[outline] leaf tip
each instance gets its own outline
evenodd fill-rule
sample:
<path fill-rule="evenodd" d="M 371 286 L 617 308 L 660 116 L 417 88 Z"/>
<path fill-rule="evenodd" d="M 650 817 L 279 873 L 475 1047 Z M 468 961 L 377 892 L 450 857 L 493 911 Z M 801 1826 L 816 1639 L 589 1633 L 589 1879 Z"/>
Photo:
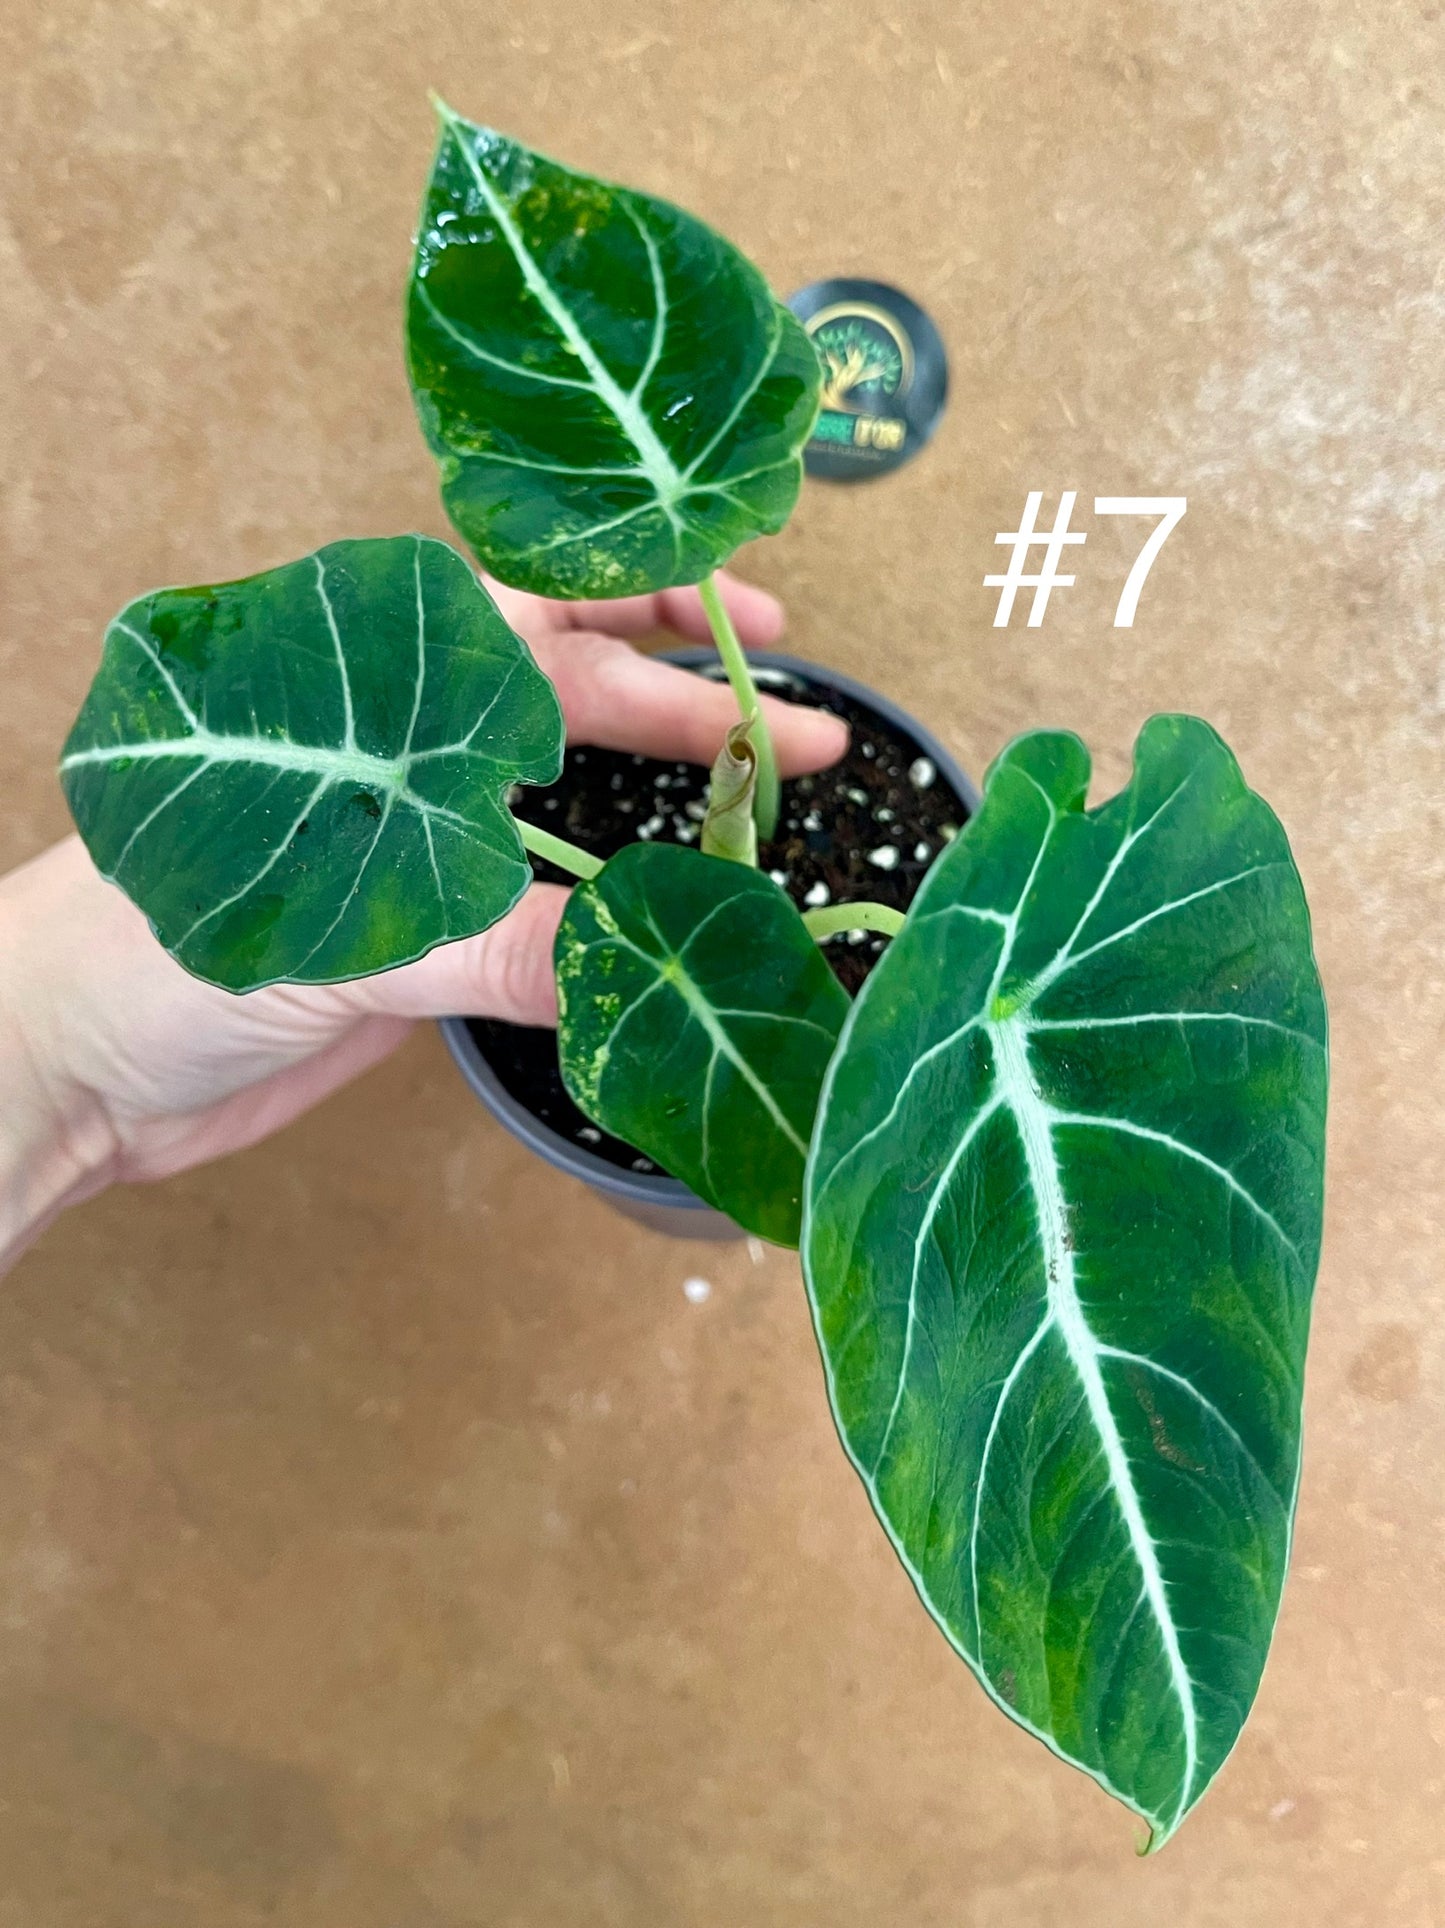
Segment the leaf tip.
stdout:
<path fill-rule="evenodd" d="M 1172 1820 L 1166 1821 L 1154 1816 L 1141 1813 L 1139 1817 L 1144 1823 L 1145 1833 L 1136 1844 L 1135 1852 L 1139 1859 L 1153 1858 L 1167 1845 L 1177 1831 L 1185 1815 L 1176 1813 Z"/>

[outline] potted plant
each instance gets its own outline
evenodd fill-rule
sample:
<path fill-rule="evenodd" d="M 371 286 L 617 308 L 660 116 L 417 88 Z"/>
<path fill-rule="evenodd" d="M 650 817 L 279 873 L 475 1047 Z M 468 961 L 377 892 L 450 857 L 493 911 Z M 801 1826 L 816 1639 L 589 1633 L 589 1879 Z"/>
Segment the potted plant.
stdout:
<path fill-rule="evenodd" d="M 555 781 L 564 749 L 553 690 L 458 553 L 422 536 L 344 542 L 244 581 L 149 593 L 118 615 L 60 766 L 68 801 L 99 868 L 132 896 L 182 965 L 238 994 L 275 981 L 328 982 L 388 968 L 495 922 L 528 887 L 530 851 L 578 879 L 556 941 L 560 1066 L 578 1106 L 742 1227 L 799 1251 L 842 1443 L 926 1606 L 997 1704 L 1143 1817 L 1157 1848 L 1198 1801 L 1238 1735 L 1262 1672 L 1284 1578 L 1299 1471 L 1301 1380 L 1321 1217 L 1327 1026 L 1302 889 L 1280 825 L 1207 723 L 1161 715 L 1144 725 L 1126 789 L 1087 811 L 1088 752 L 1074 735 L 1037 730 L 1001 750 L 968 823 L 931 864 L 908 911 L 865 899 L 799 910 L 756 859 L 777 818 L 778 787 L 750 673 L 709 575 L 746 537 L 780 528 L 794 501 L 822 375 L 805 335 L 735 249 L 677 208 L 576 174 L 445 111 L 410 284 L 408 355 L 418 408 L 455 525 L 487 566 L 517 586 L 580 597 L 699 581 L 741 714 L 715 764 L 696 847 L 633 838 L 605 861 L 508 807 L 515 787 Z M 853 928 L 887 940 L 851 999 L 822 949 Z"/>
<path fill-rule="evenodd" d="M 780 821 L 772 838 L 760 844 L 758 863 L 814 924 L 849 922 L 836 907 L 865 893 L 886 908 L 905 912 L 926 870 L 976 808 L 978 795 L 945 747 L 894 703 L 847 677 L 775 651 L 751 656 L 753 679 L 772 697 L 818 705 L 841 715 L 852 730 L 848 750 L 836 766 L 782 785 Z M 440 1022 L 443 1038 L 472 1090 L 516 1136 L 557 1167 L 582 1180 L 617 1209 L 675 1237 L 739 1238 L 742 1228 L 632 1144 L 600 1128 L 573 1102 L 559 1064 L 555 1034 L 494 1019 L 453 1017 Z M 608 858 L 634 839 L 698 846 L 706 820 L 709 785 L 705 768 L 590 747 L 567 749 L 562 774 L 553 785 L 524 790 L 512 801 L 515 812 L 532 824 L 559 829 L 593 856 Z M 885 949 L 887 938 L 856 925 L 824 939 L 829 966 L 850 993 L 856 992 Z M 705 646 L 667 651 L 667 660 L 717 678 L 722 670 Z M 568 873 L 537 858 L 533 867 L 548 882 L 571 883 Z"/>

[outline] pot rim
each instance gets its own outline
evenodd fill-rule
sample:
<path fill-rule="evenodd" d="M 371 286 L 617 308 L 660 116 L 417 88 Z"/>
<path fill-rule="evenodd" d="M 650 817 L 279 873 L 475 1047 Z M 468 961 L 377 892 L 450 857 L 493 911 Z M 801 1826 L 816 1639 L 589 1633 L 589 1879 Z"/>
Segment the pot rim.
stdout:
<path fill-rule="evenodd" d="M 504 1087 L 471 1033 L 467 1017 L 449 1017 L 437 1021 L 444 1042 L 470 1088 L 516 1138 L 554 1167 L 580 1179 L 601 1193 L 642 1204 L 708 1213 L 732 1224 L 681 1181 L 664 1174 L 628 1172 L 565 1138 L 541 1121 Z M 778 671 L 823 684 L 873 709 L 890 722 L 910 734 L 963 801 L 971 818 L 981 804 L 977 788 L 935 735 L 897 703 L 847 674 L 781 651 L 749 651 L 749 660 L 758 669 Z M 719 663 L 715 651 L 708 645 L 689 645 L 658 652 L 659 659 L 691 670 Z"/>

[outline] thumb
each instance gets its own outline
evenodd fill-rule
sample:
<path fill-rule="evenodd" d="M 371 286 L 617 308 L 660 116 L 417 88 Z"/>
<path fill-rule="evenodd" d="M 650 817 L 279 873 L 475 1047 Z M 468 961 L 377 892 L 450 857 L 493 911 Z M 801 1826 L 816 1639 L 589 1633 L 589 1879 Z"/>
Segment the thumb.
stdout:
<path fill-rule="evenodd" d="M 426 1019 L 454 1015 L 490 1017 L 533 1026 L 554 1025 L 558 1021 L 552 948 L 569 892 L 555 885 L 533 884 L 513 910 L 482 934 L 443 945 L 413 963 L 341 987 L 351 1008 L 361 1014 Z"/>

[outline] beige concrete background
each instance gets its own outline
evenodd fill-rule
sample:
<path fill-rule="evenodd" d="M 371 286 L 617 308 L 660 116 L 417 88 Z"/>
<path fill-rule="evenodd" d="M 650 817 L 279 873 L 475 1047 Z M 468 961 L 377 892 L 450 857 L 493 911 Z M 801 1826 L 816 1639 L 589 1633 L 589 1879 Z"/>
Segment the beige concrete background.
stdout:
<path fill-rule="evenodd" d="M 785 289 L 832 270 L 896 278 L 932 309 L 953 355 L 952 410 L 928 455 L 874 490 L 810 488 L 793 526 L 746 565 L 789 598 L 795 647 L 874 681 L 939 727 L 974 770 L 1027 724 L 1079 728 L 1112 788 L 1151 709 L 1186 706 L 1220 724 L 1292 832 L 1313 905 L 1336 1039 L 1329 1220 L 1309 1386 L 1307 1463 L 1292 1580 L 1257 1713 L 1215 1790 L 1160 1859 L 1136 1863 L 1131 1819 L 995 1713 L 920 1610 L 833 1438 L 795 1261 L 672 1244 L 634 1230 L 526 1156 L 478 1112 L 431 1034 L 274 1143 L 156 1190 L 103 1197 L 51 1231 L 0 1294 L 0 1920 L 4 1928 L 594 1928 L 595 1924 L 1126 1928 L 1445 1923 L 1445 1431 L 1440 1252 L 1442 763 L 1442 21 L 1436 4 L 1044 1 L 1028 6 L 410 0 L 10 0 L 0 20 L 4 487 L 0 864 L 24 858 L 65 828 L 51 766 L 114 608 L 152 584 L 246 573 L 340 535 L 445 528 L 402 376 L 399 301 L 431 138 L 427 88 L 574 161 L 678 198 L 729 230 Z M 982 578 L 1029 490 L 1188 495 L 1129 635 L 1109 625 L 1140 525 L 1097 525 L 1041 630 L 996 631 Z"/>

